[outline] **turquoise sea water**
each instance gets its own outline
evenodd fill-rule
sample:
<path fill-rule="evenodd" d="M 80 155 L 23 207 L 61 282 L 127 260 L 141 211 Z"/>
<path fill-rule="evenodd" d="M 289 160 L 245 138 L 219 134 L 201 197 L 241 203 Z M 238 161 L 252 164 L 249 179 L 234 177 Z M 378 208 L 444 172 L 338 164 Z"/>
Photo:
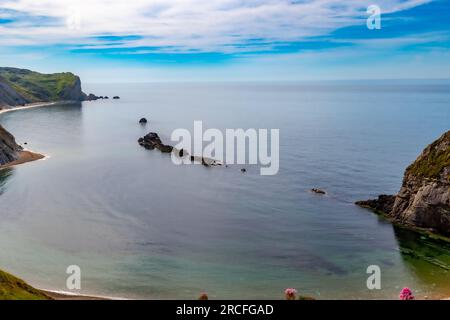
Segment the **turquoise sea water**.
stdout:
<path fill-rule="evenodd" d="M 107 96 L 120 95 L 121 100 L 106 100 L 17 111 L 1 115 L 0 122 L 30 149 L 49 155 L 48 159 L 0 171 L 0 268 L 7 270 L 42 288 L 67 291 L 65 269 L 70 265 L 80 265 L 82 272 L 82 293 L 131 298 L 196 298 L 201 291 L 207 291 L 212 298 L 282 298 L 285 287 L 295 287 L 300 293 L 321 298 L 396 298 L 402 286 L 411 287 L 417 296 L 450 295 L 450 246 L 397 228 L 370 212 L 355 206 L 352 202 L 398 191 L 404 170 L 426 146 L 450 128 L 450 84 L 443 82 L 363 82 L 349 83 L 252 84 L 248 83 L 208 84 L 84 84 L 85 91 Z M 280 172 L 274 176 L 260 176 L 258 166 L 247 166 L 247 173 L 241 174 L 239 167 L 213 168 L 173 165 L 168 155 L 142 149 L 136 140 L 150 131 L 156 131 L 166 143 L 175 128 L 192 129 L 194 120 L 202 120 L 206 128 L 280 128 Z M 382 274 L 382 290 L 369 291 L 366 286 L 366 267 L 379 264 Z M 327 196 L 312 195 L 308 190 L 315 187 L 327 189 Z M 142 128 L 137 122 L 144 115 L 150 123 Z"/>

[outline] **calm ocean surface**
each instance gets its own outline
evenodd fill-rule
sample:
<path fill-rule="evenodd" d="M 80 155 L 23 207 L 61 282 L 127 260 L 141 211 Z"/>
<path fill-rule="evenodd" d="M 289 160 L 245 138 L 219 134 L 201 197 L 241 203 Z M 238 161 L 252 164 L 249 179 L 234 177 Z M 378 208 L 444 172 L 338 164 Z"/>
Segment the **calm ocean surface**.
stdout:
<path fill-rule="evenodd" d="M 66 291 L 66 267 L 79 264 L 82 271 L 82 293 L 131 298 L 196 298 L 202 290 L 214 298 L 282 298 L 285 287 L 294 287 L 302 294 L 323 298 L 395 298 L 404 285 L 413 288 L 417 296 L 450 295 L 450 246 L 397 228 L 368 211 L 357 207 L 352 202 L 399 191 L 404 170 L 426 146 L 450 128 L 450 83 L 363 82 L 358 83 L 248 84 L 84 84 L 85 91 L 107 96 L 120 95 L 122 100 L 108 100 L 17 111 L 1 115 L 1 123 L 14 134 L 19 143 L 27 142 L 30 149 L 51 156 L 47 160 L 30 163 L 0 172 L 0 268 L 11 272 L 42 288 Z M 150 131 L 157 131 L 164 142 L 170 143 L 170 133 L 177 128 L 193 129 L 193 120 L 203 120 L 205 128 L 280 128 L 280 172 L 274 176 L 259 176 L 259 166 L 247 166 L 247 174 L 240 173 L 240 167 L 218 168 L 173 165 L 168 155 L 146 150 L 137 144 L 137 139 Z M 382 289 L 370 291 L 366 287 L 366 267 L 379 264 L 382 272 Z M 320 197 L 307 191 L 315 187 L 326 189 L 329 195 Z M 143 116 L 150 120 L 146 128 L 137 122 Z"/>

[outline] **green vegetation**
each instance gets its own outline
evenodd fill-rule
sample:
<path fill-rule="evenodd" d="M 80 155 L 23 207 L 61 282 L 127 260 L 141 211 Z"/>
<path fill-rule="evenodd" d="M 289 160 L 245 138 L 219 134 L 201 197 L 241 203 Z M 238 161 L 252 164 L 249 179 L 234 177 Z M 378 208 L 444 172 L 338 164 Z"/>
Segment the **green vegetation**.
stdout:
<path fill-rule="evenodd" d="M 0 68 L 0 79 L 8 84 L 21 95 L 31 102 L 46 101 L 56 101 L 65 99 L 66 94 L 65 90 L 76 85 L 78 77 L 73 74 L 68 72 L 64 73 L 44 74 L 24 69 L 10 68 Z"/>
<path fill-rule="evenodd" d="M 419 177 L 437 179 L 445 167 L 450 167 L 450 131 L 448 131 L 439 139 L 426 148 L 425 152 L 429 151 L 429 155 L 425 157 L 420 158 L 412 164 L 406 169 L 406 173 Z M 446 178 L 450 181 L 450 175 Z"/>
<path fill-rule="evenodd" d="M 15 277 L 7 273 L 0 270 L 0 300 L 50 300 L 51 298 L 39 290 L 32 287 L 26 283 L 22 280 Z"/>

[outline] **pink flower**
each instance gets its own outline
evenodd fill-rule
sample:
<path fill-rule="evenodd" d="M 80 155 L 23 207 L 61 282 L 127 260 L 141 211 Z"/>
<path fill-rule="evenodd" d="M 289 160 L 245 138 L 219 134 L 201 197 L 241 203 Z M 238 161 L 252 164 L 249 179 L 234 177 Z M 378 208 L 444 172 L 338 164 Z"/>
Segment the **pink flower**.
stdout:
<path fill-rule="evenodd" d="M 285 291 L 285 296 L 286 300 L 295 300 L 296 298 L 297 290 L 293 288 L 287 288 Z"/>
<path fill-rule="evenodd" d="M 402 300 L 413 300 L 416 298 L 413 295 L 412 291 L 408 288 L 406 287 L 402 289 L 399 295 L 399 299 Z"/>
<path fill-rule="evenodd" d="M 198 300 L 209 300 L 209 298 L 206 292 L 202 292 L 200 295 L 200 296 Z"/>

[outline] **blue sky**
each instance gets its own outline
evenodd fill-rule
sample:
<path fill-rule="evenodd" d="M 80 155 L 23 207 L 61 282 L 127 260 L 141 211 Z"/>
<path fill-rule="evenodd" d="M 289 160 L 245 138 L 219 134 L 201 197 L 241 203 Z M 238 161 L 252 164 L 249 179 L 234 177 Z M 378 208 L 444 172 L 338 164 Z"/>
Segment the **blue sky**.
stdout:
<path fill-rule="evenodd" d="M 314 80 L 358 79 L 400 79 L 450 78 L 450 0 L 372 0 L 296 0 L 114 0 L 0 0 L 0 65 L 23 67 L 45 72 L 71 71 L 81 75 L 84 81 L 93 82 L 191 81 Z M 381 30 L 369 30 L 366 25 L 367 7 L 374 4 L 381 8 Z"/>

